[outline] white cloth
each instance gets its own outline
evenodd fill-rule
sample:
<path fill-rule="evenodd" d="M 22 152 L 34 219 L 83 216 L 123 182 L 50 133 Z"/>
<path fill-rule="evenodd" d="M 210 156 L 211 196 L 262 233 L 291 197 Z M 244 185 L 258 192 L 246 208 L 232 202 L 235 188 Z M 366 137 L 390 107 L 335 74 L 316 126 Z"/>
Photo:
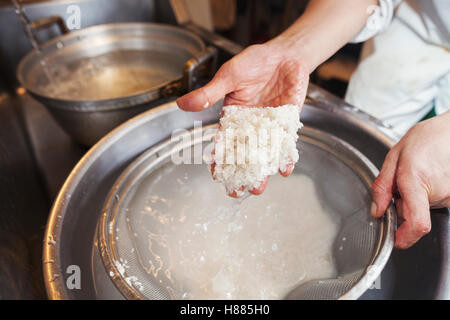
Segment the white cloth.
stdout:
<path fill-rule="evenodd" d="M 366 25 L 363 29 L 352 41 L 352 42 L 356 43 L 365 41 L 379 33 L 385 31 L 389 26 L 393 18 L 394 14 L 394 9 L 400 2 L 400 0 L 379 0 L 379 5 L 369 6 L 366 13 L 370 15 L 367 21 Z"/>
<path fill-rule="evenodd" d="M 393 126 L 397 133 L 403 134 L 429 112 L 434 106 L 438 115 L 450 109 L 450 0 L 414 0 L 402 1 L 398 7 L 393 18 L 394 9 L 398 1 L 392 0 L 380 0 L 380 9 L 374 11 L 367 25 L 354 40 L 364 40 L 374 34 L 378 34 L 366 42 L 363 49 L 360 63 L 350 82 L 346 97 L 346 101 Z M 377 22 L 369 22 L 371 18 Z"/>

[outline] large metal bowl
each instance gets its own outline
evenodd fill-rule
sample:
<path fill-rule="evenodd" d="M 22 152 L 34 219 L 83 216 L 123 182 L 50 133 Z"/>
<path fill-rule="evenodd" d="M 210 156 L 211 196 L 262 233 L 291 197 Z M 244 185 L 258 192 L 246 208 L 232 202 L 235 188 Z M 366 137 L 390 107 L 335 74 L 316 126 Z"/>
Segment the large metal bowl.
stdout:
<path fill-rule="evenodd" d="M 216 52 L 215 48 L 206 48 L 204 42 L 195 34 L 177 27 L 154 23 L 117 23 L 90 27 L 59 36 L 41 45 L 41 52 L 34 50 L 23 58 L 17 69 L 17 77 L 23 87 L 35 98 L 46 106 L 63 128 L 79 142 L 86 145 L 92 145 L 112 129 L 124 121 L 154 106 L 163 103 L 165 98 L 178 95 L 192 89 L 199 73 L 213 73 Z M 123 88 L 137 79 L 135 87 Z"/>
<path fill-rule="evenodd" d="M 204 124 L 216 123 L 219 117 L 220 105 L 216 105 L 209 109 L 198 113 L 183 112 L 172 102 L 144 113 L 127 122 L 107 135 L 90 150 L 76 166 L 66 181 L 55 202 L 49 218 L 45 236 L 43 260 L 44 266 L 44 275 L 48 296 L 53 299 L 123 298 L 118 292 L 107 275 L 99 257 L 95 234 L 97 223 L 109 191 L 119 176 L 128 165 L 147 149 L 169 138 L 173 130 L 181 128 L 193 129 L 195 120 L 202 120 Z M 345 104 L 339 104 L 323 91 L 312 86 L 307 102 L 303 108 L 301 117 L 305 125 L 330 133 L 345 141 L 360 151 L 376 166 L 380 168 L 387 152 L 396 140 L 391 136 L 390 131 L 375 119 Z M 72 274 L 70 266 L 77 265 L 81 271 L 81 289 L 68 289 L 66 282 Z"/>

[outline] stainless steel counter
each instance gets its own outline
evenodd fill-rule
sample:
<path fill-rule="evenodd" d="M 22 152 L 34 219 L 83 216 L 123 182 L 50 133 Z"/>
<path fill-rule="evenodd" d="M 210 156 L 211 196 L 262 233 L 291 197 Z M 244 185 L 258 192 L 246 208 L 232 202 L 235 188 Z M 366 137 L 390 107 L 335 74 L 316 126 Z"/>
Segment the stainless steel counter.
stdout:
<path fill-rule="evenodd" d="M 51 202 L 42 186 L 41 173 L 37 167 L 24 126 L 21 120 L 17 101 L 4 93 L 0 95 L 0 299 L 45 298 L 44 288 L 42 278 L 41 256 L 42 248 L 41 244 L 47 217 Z"/>

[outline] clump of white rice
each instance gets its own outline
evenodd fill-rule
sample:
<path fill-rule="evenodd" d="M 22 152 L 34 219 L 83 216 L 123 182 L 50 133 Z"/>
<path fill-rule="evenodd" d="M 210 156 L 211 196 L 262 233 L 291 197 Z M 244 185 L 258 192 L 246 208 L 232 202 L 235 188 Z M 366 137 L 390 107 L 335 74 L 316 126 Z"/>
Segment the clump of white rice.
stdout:
<path fill-rule="evenodd" d="M 223 106 L 223 115 L 220 121 L 220 127 L 215 138 L 215 151 L 212 157 L 215 164 L 213 172 L 214 178 L 225 186 L 228 193 L 237 192 L 241 196 L 244 191 L 259 187 L 266 177 L 275 174 L 280 170 L 285 172 L 288 165 L 297 163 L 299 157 L 297 147 L 298 131 L 302 126 L 299 117 L 299 110 L 297 105 L 285 105 L 277 107 L 265 107 L 259 108 L 236 106 Z"/>

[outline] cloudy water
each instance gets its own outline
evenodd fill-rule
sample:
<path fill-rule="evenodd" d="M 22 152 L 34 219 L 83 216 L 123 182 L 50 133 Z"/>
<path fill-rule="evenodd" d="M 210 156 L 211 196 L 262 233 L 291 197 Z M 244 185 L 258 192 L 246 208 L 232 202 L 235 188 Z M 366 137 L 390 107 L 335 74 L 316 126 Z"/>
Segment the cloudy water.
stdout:
<path fill-rule="evenodd" d="M 251 196 L 244 200 L 237 200 L 226 196 L 223 188 L 220 184 L 213 182 L 206 166 L 194 165 L 175 165 L 167 164 L 143 180 L 126 209 L 127 233 L 133 240 L 134 246 L 130 251 L 137 252 L 139 262 L 149 278 L 171 293 L 172 298 L 183 299 L 281 299 L 295 286 L 310 279 L 334 277 L 336 272 L 332 256 L 332 245 L 340 224 L 339 218 L 322 207 L 317 196 L 313 181 L 305 175 L 294 174 L 287 179 L 279 176 L 271 177 L 265 192 L 262 196 Z M 118 241 L 124 235 L 120 230 Z"/>

